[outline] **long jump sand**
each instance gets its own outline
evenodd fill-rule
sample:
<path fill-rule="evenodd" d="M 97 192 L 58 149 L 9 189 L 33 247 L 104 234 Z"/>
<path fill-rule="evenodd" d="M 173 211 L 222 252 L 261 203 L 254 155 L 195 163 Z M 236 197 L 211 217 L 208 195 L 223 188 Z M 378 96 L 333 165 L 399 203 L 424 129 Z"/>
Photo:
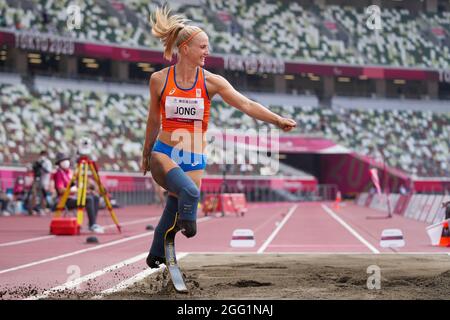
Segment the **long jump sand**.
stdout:
<path fill-rule="evenodd" d="M 151 275 L 139 282 L 124 290 L 104 297 L 106 299 L 450 299 L 450 256 L 446 254 L 436 255 L 363 254 L 359 255 L 333 254 L 265 254 L 261 255 L 255 254 L 191 254 L 179 262 L 185 275 L 190 293 L 180 294 L 174 291 L 166 272 Z M 374 270 L 379 270 L 380 282 L 377 290 Z M 368 288 L 368 281 L 372 289 Z"/>

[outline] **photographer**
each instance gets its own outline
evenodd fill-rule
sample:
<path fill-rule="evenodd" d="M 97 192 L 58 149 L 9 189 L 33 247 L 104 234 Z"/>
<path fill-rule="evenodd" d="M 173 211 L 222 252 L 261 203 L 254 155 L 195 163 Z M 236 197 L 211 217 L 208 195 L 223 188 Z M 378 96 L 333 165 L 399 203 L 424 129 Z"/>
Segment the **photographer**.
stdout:
<path fill-rule="evenodd" d="M 26 207 L 30 215 L 31 215 L 35 212 L 41 215 L 45 215 L 47 208 L 47 191 L 49 190 L 50 180 L 52 170 L 52 166 L 51 162 L 48 158 L 47 151 L 44 150 L 40 152 L 39 159 L 32 164 L 33 176 L 33 182 L 31 187 L 26 197 Z"/>
<path fill-rule="evenodd" d="M 49 191 L 51 176 L 52 171 L 53 167 L 48 155 L 47 151 L 43 150 L 40 154 L 40 159 L 39 157 L 38 161 L 40 165 L 40 176 L 41 184 L 46 193 Z"/>
<path fill-rule="evenodd" d="M 69 157 L 61 153 L 59 153 L 56 158 L 57 171 L 54 176 L 55 186 L 59 198 L 63 195 L 71 180 L 73 175 L 71 168 L 70 170 L 71 165 Z M 89 186 L 89 191 L 86 195 L 86 205 L 85 205 L 88 217 L 89 230 L 95 233 L 104 233 L 104 229 L 96 223 L 99 207 L 99 197 L 95 193 L 95 187 Z M 70 185 L 70 195 L 66 202 L 66 209 L 71 210 L 77 208 L 77 185 Z"/>
<path fill-rule="evenodd" d="M 445 220 L 450 219 L 450 201 L 447 201 L 442 203 L 442 207 L 445 208 Z"/>
<path fill-rule="evenodd" d="M 10 200 L 8 196 L 4 190 L 3 191 L 3 187 L 1 181 L 0 182 L 0 215 L 6 216 L 10 216 L 10 212 L 7 209 L 10 202 Z"/>

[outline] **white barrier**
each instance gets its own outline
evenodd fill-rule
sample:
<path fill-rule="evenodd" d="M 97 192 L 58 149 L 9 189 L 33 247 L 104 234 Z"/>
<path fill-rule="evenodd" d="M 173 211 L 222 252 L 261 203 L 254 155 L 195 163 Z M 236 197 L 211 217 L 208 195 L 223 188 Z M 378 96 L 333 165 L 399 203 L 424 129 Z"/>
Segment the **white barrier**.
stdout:
<path fill-rule="evenodd" d="M 378 195 L 380 194 L 375 194 L 373 197 L 369 207 L 373 209 L 379 210 L 384 212 L 388 212 L 389 210 L 388 201 L 390 202 L 389 204 L 391 208 L 391 212 L 392 212 L 396 202 L 393 205 L 391 195 L 389 195 L 389 197 L 384 194 Z M 398 197 L 395 198 L 398 200 Z"/>
<path fill-rule="evenodd" d="M 396 206 L 398 201 L 400 198 L 400 194 L 390 194 L 389 197 L 391 212 L 393 212 Z"/>
<path fill-rule="evenodd" d="M 369 208 L 380 210 L 382 210 L 382 203 L 385 202 L 385 198 L 383 195 L 375 194 L 373 196 L 369 205 Z"/>
<path fill-rule="evenodd" d="M 420 208 L 419 207 L 418 214 L 419 212 L 418 220 L 423 222 L 426 218 L 431 209 L 432 202 L 435 200 L 436 196 L 437 195 L 429 195 L 427 196 L 426 196 L 425 200 Z"/>
<path fill-rule="evenodd" d="M 415 211 L 415 208 L 417 208 L 419 200 L 420 200 L 419 195 L 413 195 L 408 204 L 407 208 L 406 208 L 404 216 L 408 218 L 413 218 L 413 215 Z"/>
<path fill-rule="evenodd" d="M 443 221 L 445 218 L 445 208 L 442 207 L 442 202 L 450 201 L 450 196 L 446 196 L 442 201 L 440 201 L 438 209 L 436 214 L 432 222 L 434 224 Z"/>
<path fill-rule="evenodd" d="M 445 219 L 445 208 L 442 207 L 442 203 L 445 202 L 450 201 L 450 195 L 445 196 L 432 194 L 431 195 L 423 194 L 414 194 L 411 198 L 403 214 L 405 217 L 430 224 L 435 224 Z M 383 211 L 388 213 L 388 208 L 386 195 L 382 194 L 383 195 L 374 194 L 369 205 L 370 208 Z M 389 204 L 392 212 L 393 212 L 401 196 L 398 194 L 389 194 Z M 369 195 L 368 193 L 361 193 L 357 198 L 356 203 L 364 207 Z"/>
<path fill-rule="evenodd" d="M 442 233 L 443 228 L 443 224 L 442 222 L 438 222 L 438 223 L 431 225 L 426 228 L 427 233 L 431 241 L 431 245 L 435 246 L 439 245 L 440 240 Z"/>
<path fill-rule="evenodd" d="M 361 193 L 358 197 L 357 202 L 356 200 L 357 205 L 362 206 L 364 206 L 368 196 L 368 193 Z"/>
<path fill-rule="evenodd" d="M 444 199 L 444 196 L 442 195 L 436 195 L 436 198 L 435 196 L 434 201 L 431 206 L 430 211 L 425 220 L 427 223 L 432 224 L 437 216 L 438 216 L 439 211 L 441 208 L 442 203 Z"/>
<path fill-rule="evenodd" d="M 417 220 L 419 220 L 421 213 L 424 209 L 426 203 L 428 199 L 429 195 L 419 195 L 419 200 L 417 205 L 414 209 L 412 217 L 412 219 Z"/>

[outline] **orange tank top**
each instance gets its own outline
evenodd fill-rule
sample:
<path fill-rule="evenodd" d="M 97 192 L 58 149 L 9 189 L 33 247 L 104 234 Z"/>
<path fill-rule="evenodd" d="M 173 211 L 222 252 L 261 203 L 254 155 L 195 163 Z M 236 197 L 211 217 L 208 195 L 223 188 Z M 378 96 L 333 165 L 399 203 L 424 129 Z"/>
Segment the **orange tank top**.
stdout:
<path fill-rule="evenodd" d="M 194 126 L 197 126 L 203 133 L 207 130 L 210 112 L 210 106 L 211 102 L 207 91 L 205 77 L 203 68 L 197 67 L 196 75 L 194 83 L 191 88 L 181 88 L 176 81 L 175 71 L 176 67 L 173 64 L 168 70 L 165 84 L 161 93 L 160 106 L 162 121 L 162 130 L 172 132 L 177 129 L 186 129 L 190 132 L 194 132 Z"/>

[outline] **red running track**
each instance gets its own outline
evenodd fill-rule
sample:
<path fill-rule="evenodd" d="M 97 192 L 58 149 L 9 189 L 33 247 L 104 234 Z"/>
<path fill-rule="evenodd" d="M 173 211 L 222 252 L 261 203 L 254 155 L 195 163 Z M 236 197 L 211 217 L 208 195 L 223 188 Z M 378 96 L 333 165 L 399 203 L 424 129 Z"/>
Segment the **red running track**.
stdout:
<path fill-rule="evenodd" d="M 339 208 L 334 208 L 332 203 L 294 203 L 250 204 L 247 214 L 243 217 L 233 215 L 222 217 L 198 217 L 198 235 L 192 239 L 187 239 L 181 235 L 177 236 L 177 252 L 202 253 L 275 253 L 396 253 L 449 253 L 449 249 L 431 246 L 425 230 L 426 224 L 398 216 L 388 219 L 368 219 L 368 217 L 381 217 L 385 214 L 375 210 L 346 203 Z M 145 263 L 145 257 L 150 245 L 153 233 L 144 229 L 147 224 L 156 225 L 162 208 L 153 206 L 138 206 L 115 210 L 124 231 L 119 235 L 114 225 L 109 225 L 105 234 L 98 236 L 100 243 L 94 245 L 84 243 L 88 233 L 77 236 L 49 236 L 48 232 L 51 217 L 33 217 L 23 216 L 1 217 L 0 232 L 0 290 L 3 299 L 24 298 L 31 292 L 19 288 L 32 287 L 38 293 L 64 284 L 73 279 L 75 269 L 79 271 L 79 276 L 86 280 L 80 284 L 79 289 L 100 291 L 105 290 L 147 269 Z M 394 250 L 379 247 L 381 231 L 388 228 L 399 228 L 404 232 L 406 247 Z M 233 231 L 242 228 L 254 230 L 256 246 L 252 248 L 233 248 L 229 245 Z M 107 211 L 101 211 L 99 221 L 104 225 L 112 222 Z"/>

